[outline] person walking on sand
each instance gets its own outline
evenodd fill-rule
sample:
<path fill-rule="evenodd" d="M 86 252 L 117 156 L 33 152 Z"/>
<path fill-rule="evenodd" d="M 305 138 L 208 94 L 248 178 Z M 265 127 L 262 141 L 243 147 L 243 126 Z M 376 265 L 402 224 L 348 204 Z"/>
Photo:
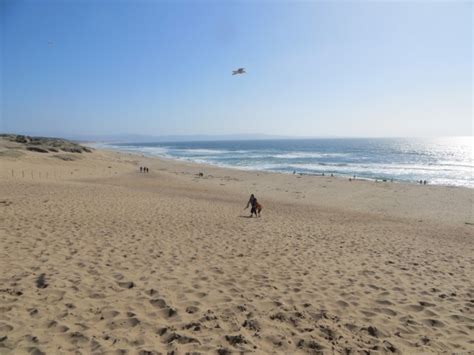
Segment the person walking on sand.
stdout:
<path fill-rule="evenodd" d="M 253 216 L 254 213 L 257 218 L 257 200 L 253 193 L 251 195 L 247 204 L 244 210 L 251 206 L 251 213 L 250 217 L 254 217 Z"/>

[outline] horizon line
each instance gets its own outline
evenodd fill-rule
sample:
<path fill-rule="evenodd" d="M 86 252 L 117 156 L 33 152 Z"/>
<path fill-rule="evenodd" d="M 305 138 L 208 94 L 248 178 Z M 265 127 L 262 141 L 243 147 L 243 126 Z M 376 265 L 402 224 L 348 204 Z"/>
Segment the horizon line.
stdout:
<path fill-rule="evenodd" d="M 151 141 L 132 142 L 133 139 L 162 139 L 173 138 L 181 140 L 188 138 L 208 138 L 215 141 L 224 140 L 239 140 L 285 140 L 324 139 L 408 139 L 449 138 L 474 137 L 474 134 L 462 135 L 430 136 L 361 136 L 332 135 L 312 136 L 287 135 L 260 133 L 247 133 L 225 134 L 177 134 L 155 135 L 140 134 L 134 133 L 129 134 L 125 133 L 121 134 L 57 134 L 50 135 L 25 133 L 5 132 L 0 131 L 0 135 L 10 134 L 15 135 L 22 135 L 34 137 L 57 138 L 80 141 L 93 142 L 110 141 L 115 139 L 115 143 L 155 143 Z M 235 138 L 240 136 L 242 138 Z M 198 140 L 205 141 L 203 139 Z"/>

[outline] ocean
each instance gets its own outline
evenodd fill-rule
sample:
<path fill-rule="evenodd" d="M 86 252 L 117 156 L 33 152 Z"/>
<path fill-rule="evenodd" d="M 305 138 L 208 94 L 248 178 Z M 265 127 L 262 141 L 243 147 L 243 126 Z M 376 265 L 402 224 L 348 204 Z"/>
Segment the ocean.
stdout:
<path fill-rule="evenodd" d="M 188 161 L 244 170 L 269 171 L 283 173 L 320 174 L 348 177 L 355 176 L 362 179 L 403 181 L 415 183 L 420 180 L 425 180 L 430 184 L 456 186 L 474 187 L 474 137 L 447 137 L 445 138 L 429 138 L 333 139 L 299 139 L 236 141 L 213 141 L 105 144 L 100 146 L 110 149 L 172 159 Z"/>

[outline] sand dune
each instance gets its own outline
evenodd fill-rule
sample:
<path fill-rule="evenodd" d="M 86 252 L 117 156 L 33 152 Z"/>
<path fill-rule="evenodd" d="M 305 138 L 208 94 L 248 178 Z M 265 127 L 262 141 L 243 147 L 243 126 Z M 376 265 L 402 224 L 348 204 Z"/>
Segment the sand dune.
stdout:
<path fill-rule="evenodd" d="M 331 178 L 245 172 L 97 151 L 72 162 L 35 152 L 0 157 L 0 353 L 152 353 L 209 353 L 226 354 L 243 352 L 291 354 L 372 351 L 383 353 L 426 353 L 474 351 L 474 240 L 473 191 L 469 189 L 355 181 Z M 242 211 L 250 192 L 256 193 L 264 208 L 261 218 L 247 218 L 249 211 Z M 147 164 L 151 172 L 141 175 L 136 167 Z"/>

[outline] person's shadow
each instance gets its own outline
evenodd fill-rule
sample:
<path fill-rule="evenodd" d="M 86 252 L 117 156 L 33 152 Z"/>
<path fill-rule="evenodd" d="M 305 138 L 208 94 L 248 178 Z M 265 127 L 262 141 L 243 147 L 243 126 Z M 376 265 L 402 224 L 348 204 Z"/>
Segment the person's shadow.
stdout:
<path fill-rule="evenodd" d="M 239 215 L 239 218 L 252 218 L 252 216 L 244 215 Z"/>

